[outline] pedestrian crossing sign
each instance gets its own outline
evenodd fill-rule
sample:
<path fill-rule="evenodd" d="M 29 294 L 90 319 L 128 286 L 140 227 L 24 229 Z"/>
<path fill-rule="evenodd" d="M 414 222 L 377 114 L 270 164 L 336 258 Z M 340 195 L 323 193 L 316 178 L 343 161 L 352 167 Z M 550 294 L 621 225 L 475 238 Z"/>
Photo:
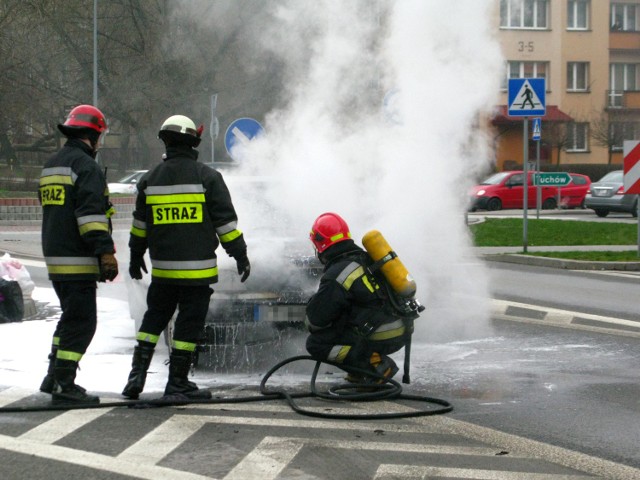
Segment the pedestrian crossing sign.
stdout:
<path fill-rule="evenodd" d="M 508 80 L 508 115 L 524 117 L 533 116 L 544 116 L 546 112 L 545 97 L 546 87 L 544 78 L 514 78 Z"/>

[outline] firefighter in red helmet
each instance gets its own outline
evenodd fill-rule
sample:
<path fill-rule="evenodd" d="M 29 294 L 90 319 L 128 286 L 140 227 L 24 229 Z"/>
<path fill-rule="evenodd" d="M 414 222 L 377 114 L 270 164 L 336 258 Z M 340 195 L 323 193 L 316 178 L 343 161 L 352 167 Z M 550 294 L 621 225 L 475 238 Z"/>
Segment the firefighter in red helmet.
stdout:
<path fill-rule="evenodd" d="M 198 341 L 202 334 L 212 292 L 211 285 L 218 281 L 217 257 L 215 251 L 220 244 L 226 253 L 234 259 L 242 282 L 246 281 L 251 271 L 243 234 L 237 227 L 238 220 L 229 191 L 221 174 L 216 170 L 196 161 L 203 126 L 197 128 L 191 119 L 183 115 L 173 115 L 164 121 L 157 136 L 165 143 L 166 153 L 163 162 L 143 176 L 137 185 L 138 192 L 129 242 L 131 256 L 129 274 L 134 279 L 140 279 L 147 270 L 143 256 L 148 249 L 151 263 L 151 281 L 147 296 L 147 309 L 136 337 L 137 343 L 134 349 L 131 370 L 122 395 L 136 400 L 143 390 L 147 373 L 157 343 L 162 332 L 167 326 L 174 312 L 178 310 L 172 341 L 169 362 L 169 373 L 164 395 L 182 395 L 192 399 L 207 399 L 212 396 L 209 390 L 199 388 L 188 377 Z"/>
<path fill-rule="evenodd" d="M 311 356 L 317 360 L 337 363 L 348 373 L 347 380 L 357 383 L 383 383 L 393 377 L 398 371 L 396 364 L 388 355 L 401 349 L 404 344 L 405 326 L 401 320 L 393 316 L 380 289 L 380 281 L 365 269 L 373 262 L 367 253 L 352 240 L 348 225 L 342 217 L 334 213 L 324 213 L 314 221 L 310 234 L 310 239 L 324 268 L 318 291 L 310 299 L 306 308 L 306 324 L 310 334 L 307 339 L 306 347 Z"/>
<path fill-rule="evenodd" d="M 90 105 L 81 105 L 72 109 L 63 124 L 57 126 L 67 140 L 62 149 L 48 159 L 41 173 L 38 195 L 43 210 L 42 233 L 42 246 L 49 277 L 60 302 L 62 313 L 54 332 L 48 372 L 39 389 L 52 395 L 52 403 L 99 403 L 99 397 L 89 394 L 81 387 L 75 384 L 76 370 L 94 335 L 97 328 L 96 281 L 113 281 L 118 273 L 114 244 L 110 229 L 109 218 L 114 212 L 109 201 L 106 179 L 95 160 L 101 135 L 107 130 L 106 118 L 99 109 Z"/>

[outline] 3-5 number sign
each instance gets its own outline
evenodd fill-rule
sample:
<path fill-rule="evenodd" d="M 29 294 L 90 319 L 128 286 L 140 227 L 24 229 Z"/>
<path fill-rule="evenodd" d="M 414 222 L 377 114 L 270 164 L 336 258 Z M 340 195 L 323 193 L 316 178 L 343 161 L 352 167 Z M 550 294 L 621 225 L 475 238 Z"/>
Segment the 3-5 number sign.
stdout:
<path fill-rule="evenodd" d="M 518 41 L 518 52 L 525 52 L 525 51 L 530 53 L 534 52 L 534 42 L 532 41 L 526 42 L 522 41 Z"/>

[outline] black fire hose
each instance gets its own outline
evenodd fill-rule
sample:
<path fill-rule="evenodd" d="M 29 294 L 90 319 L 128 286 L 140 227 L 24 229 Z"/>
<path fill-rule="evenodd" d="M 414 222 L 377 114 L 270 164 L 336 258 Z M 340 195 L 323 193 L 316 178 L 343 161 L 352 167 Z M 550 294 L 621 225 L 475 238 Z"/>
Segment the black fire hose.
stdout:
<path fill-rule="evenodd" d="M 381 384 L 360 384 L 344 383 L 329 388 L 326 393 L 319 391 L 316 385 L 317 374 L 322 363 L 339 367 L 341 365 L 331 362 L 319 362 L 308 356 L 295 356 L 279 362 L 264 375 L 260 384 L 260 396 L 249 396 L 232 398 L 190 399 L 180 394 L 169 395 L 156 399 L 119 401 L 96 404 L 86 404 L 32 405 L 0 408 L 0 413 L 16 413 L 121 407 L 138 408 L 148 408 L 174 406 L 182 406 L 192 404 L 227 404 L 255 402 L 269 400 L 285 399 L 293 410 L 302 415 L 321 418 L 359 420 L 403 418 L 443 414 L 453 410 L 453 406 L 447 401 L 430 397 L 403 394 L 401 385 L 393 379 Z M 295 399 L 315 397 L 335 401 L 407 400 L 440 406 L 435 408 L 417 409 L 409 411 L 372 414 L 332 414 L 303 409 L 296 403 Z M 274 373 L 287 364 L 303 360 L 310 360 L 316 362 L 311 379 L 310 392 L 298 393 L 290 393 L 283 389 L 269 389 L 266 384 Z M 371 376 L 371 372 L 353 368 L 354 373 L 365 373 Z"/>

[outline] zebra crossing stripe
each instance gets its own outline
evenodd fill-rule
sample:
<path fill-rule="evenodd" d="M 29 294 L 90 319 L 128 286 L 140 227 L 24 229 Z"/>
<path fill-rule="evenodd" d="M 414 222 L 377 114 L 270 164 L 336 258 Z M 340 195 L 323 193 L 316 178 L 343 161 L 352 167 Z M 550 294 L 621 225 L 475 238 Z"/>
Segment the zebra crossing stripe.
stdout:
<path fill-rule="evenodd" d="M 110 412 L 114 408 L 104 408 L 100 409 L 68 410 L 52 419 L 33 428 L 20 436 L 20 440 L 27 440 L 45 444 L 51 444 L 70 434 L 74 431 L 88 423 Z"/>
<path fill-rule="evenodd" d="M 28 397 L 34 394 L 34 392 L 32 389 L 28 389 L 17 387 L 10 387 L 0 392 L 0 407 L 4 407 L 10 404 L 18 401 Z"/>
<path fill-rule="evenodd" d="M 51 460 L 58 462 L 63 462 L 103 471 L 119 474 L 127 477 L 148 480 L 213 480 L 209 477 L 154 465 L 147 465 L 135 462 L 124 461 L 111 456 L 55 445 L 38 443 L 4 435 L 0 435 L 0 449 Z"/>

